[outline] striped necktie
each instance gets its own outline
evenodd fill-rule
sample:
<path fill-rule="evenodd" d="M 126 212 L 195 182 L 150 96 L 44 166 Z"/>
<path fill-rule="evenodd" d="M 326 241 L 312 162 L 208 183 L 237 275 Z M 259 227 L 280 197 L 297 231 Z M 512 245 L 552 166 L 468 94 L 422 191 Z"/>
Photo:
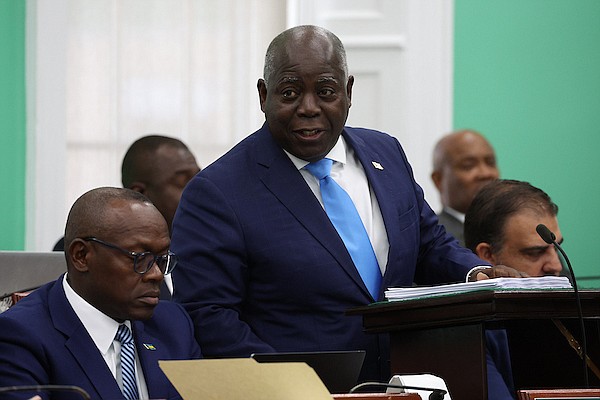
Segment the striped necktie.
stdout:
<path fill-rule="evenodd" d="M 121 364 L 121 373 L 123 385 L 123 389 L 122 390 L 124 395 L 127 400 L 135 400 L 139 399 L 135 369 L 135 350 L 133 338 L 131 330 L 125 325 L 120 324 L 115 339 L 121 343 L 121 350 L 120 354 Z"/>
<path fill-rule="evenodd" d="M 333 160 L 325 158 L 309 164 L 304 167 L 319 180 L 322 199 L 326 213 L 342 239 L 362 279 L 373 298 L 377 301 L 382 278 L 381 273 L 373 248 L 361 218 L 352 200 L 345 190 L 336 183 L 330 175 Z"/>

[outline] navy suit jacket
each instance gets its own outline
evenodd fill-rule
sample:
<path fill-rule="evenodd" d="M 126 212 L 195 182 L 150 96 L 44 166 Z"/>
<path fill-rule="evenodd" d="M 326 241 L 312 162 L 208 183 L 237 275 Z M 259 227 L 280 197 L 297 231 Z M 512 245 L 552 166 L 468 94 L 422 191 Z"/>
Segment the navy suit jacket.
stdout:
<path fill-rule="evenodd" d="M 413 178 L 412 170 L 398 141 L 387 134 L 370 130 L 346 127 L 342 135 L 358 156 L 381 209 L 390 245 L 387 265 L 378 299 L 372 298 L 360 277 L 343 243 L 319 202 L 289 158 L 274 140 L 266 124 L 262 128 L 242 141 L 220 159 L 200 172 L 185 189 L 174 220 L 171 248 L 179 257 L 178 267 L 174 272 L 174 299 L 185 305 L 196 327 L 196 336 L 206 357 L 238 356 L 246 357 L 256 352 L 311 351 L 365 349 L 367 353 L 362 377 L 379 379 L 378 361 L 381 354 L 386 362 L 387 339 L 363 333 L 361 316 L 346 316 L 346 310 L 383 299 L 383 290 L 388 287 L 463 281 L 470 268 L 485 263 L 468 250 L 464 249 L 438 225 L 438 219 L 424 199 L 422 191 Z M 373 162 L 380 164 L 383 168 L 377 169 Z"/>
<path fill-rule="evenodd" d="M 98 349 L 66 298 L 61 278 L 41 287 L 0 315 L 0 386 L 27 385 L 75 385 L 84 389 L 94 399 L 124 399 L 122 392 Z M 180 305 L 161 301 L 155 309 L 153 317 L 146 321 L 132 321 L 132 330 L 150 399 L 180 399 L 180 396 L 159 367 L 158 360 L 189 359 L 201 357 L 200 349 L 193 335 L 193 327 L 188 315 Z M 64 400 L 82 400 L 81 396 L 72 392 L 51 392 L 49 397 Z M 14 398 L 30 398 L 32 393 L 15 393 Z M 145 348 L 144 344 L 153 346 L 154 350 Z M 3 393 L 3 398 L 13 398 Z"/>

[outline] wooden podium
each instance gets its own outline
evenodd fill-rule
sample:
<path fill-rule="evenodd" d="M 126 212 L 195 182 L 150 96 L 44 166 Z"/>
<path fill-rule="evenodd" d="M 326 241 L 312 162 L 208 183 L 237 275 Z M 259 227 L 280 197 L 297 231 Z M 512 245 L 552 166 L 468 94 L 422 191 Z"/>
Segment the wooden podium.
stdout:
<path fill-rule="evenodd" d="M 525 388 L 584 388 L 583 362 L 571 345 L 577 342 L 581 343 L 581 333 L 574 291 L 529 291 L 482 291 L 453 295 L 392 302 L 378 303 L 348 311 L 348 315 L 362 315 L 365 331 L 369 333 L 390 333 L 391 374 L 433 373 L 444 379 L 453 398 L 462 399 L 472 398 L 487 399 L 485 344 L 484 329 L 506 329 L 510 346 L 511 360 L 516 389 Z M 588 355 L 594 364 L 600 367 L 600 290 L 580 290 L 580 294 L 585 324 Z M 600 387 L 600 378 L 588 368 L 590 387 Z M 566 338 L 556 324 L 567 331 Z M 567 339 L 568 335 L 572 335 L 570 344 Z"/>

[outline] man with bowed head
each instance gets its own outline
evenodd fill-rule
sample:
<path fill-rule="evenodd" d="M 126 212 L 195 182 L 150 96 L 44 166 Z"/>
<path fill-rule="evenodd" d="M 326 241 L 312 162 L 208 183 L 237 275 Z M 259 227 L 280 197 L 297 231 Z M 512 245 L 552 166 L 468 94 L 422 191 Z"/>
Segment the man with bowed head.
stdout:
<path fill-rule="evenodd" d="M 403 150 L 397 140 L 386 134 L 367 129 L 345 127 L 351 101 L 354 78 L 348 74 L 344 46 L 333 33 L 317 26 L 299 26 L 284 31 L 273 39 L 267 50 L 263 78 L 258 80 L 259 103 L 267 119 L 263 126 L 193 178 L 184 191 L 173 224 L 173 250 L 178 254 L 180 263 L 173 277 L 176 289 L 174 300 L 183 303 L 194 321 L 197 336 L 206 357 L 248 357 L 253 353 L 294 351 L 367 350 L 361 379 L 389 379 L 388 335 L 368 335 L 363 332 L 361 316 L 346 316 L 346 310 L 381 300 L 386 287 L 464 281 L 474 267 L 487 264 L 445 234 L 415 181 Z M 518 274 L 510 268 L 489 266 L 470 278 Z M 353 225 L 349 231 L 343 222 Z"/>
<path fill-rule="evenodd" d="M 514 180 L 498 180 L 485 187 L 475 198 L 466 215 L 465 224 L 465 239 L 467 247 L 480 257 L 492 264 L 508 264 L 530 276 L 561 275 L 563 268 L 557 252 L 553 245 L 546 243 L 536 231 L 537 224 L 543 224 L 556 235 L 558 243 L 562 243 L 563 238 L 558 223 L 558 207 L 544 191 L 526 182 Z"/>
<path fill-rule="evenodd" d="M 557 242 L 561 243 L 563 239 L 559 228 L 557 219 L 558 207 L 544 191 L 526 182 L 514 180 L 505 180 L 500 179 L 492 182 L 483 187 L 474 198 L 466 214 L 464 230 L 466 246 L 481 258 L 492 265 L 503 264 L 509 265 L 531 277 L 550 275 L 569 274 L 562 270 L 562 265 L 557 252 L 553 245 L 546 243 L 535 230 L 538 224 L 545 224 L 557 237 Z M 504 398 L 514 398 L 514 385 L 512 377 L 507 335 L 504 330 L 486 330 L 488 371 L 492 369 L 497 370 L 502 379 L 496 379 L 495 391 L 507 393 Z"/>
<path fill-rule="evenodd" d="M 85 193 L 73 204 L 67 220 L 65 232 L 67 274 L 37 289 L 0 316 L 0 386 L 57 385 L 78 385 L 94 399 L 174 399 L 181 398 L 159 367 L 158 360 L 200 358 L 201 354 L 193 332 L 193 325 L 184 309 L 176 303 L 159 301 L 159 287 L 165 274 L 169 274 L 176 264 L 176 256 L 169 251 L 169 232 L 164 218 L 145 196 L 129 189 L 111 188 L 98 188 Z M 72 392 L 52 392 L 49 398 L 72 399 L 80 399 L 79 394 Z M 30 393 L 16 392 L 13 398 L 30 398 Z"/>

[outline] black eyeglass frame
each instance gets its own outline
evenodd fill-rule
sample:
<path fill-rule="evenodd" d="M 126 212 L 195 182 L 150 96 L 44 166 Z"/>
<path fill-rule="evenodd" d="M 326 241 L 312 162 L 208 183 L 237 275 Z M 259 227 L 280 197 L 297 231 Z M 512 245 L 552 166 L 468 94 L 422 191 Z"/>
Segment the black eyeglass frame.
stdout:
<path fill-rule="evenodd" d="M 141 252 L 136 252 L 125 249 L 115 244 L 101 240 L 95 237 L 85 237 L 81 240 L 95 242 L 107 247 L 117 250 L 127 255 L 132 258 L 134 262 L 133 266 L 134 272 L 142 275 L 146 273 L 156 264 L 163 275 L 168 275 L 174 270 L 178 260 L 176 255 L 169 250 L 167 254 L 157 255 L 149 251 Z M 145 269 L 141 270 L 137 267 L 141 264 L 137 260 L 151 255 L 152 259 L 145 267 Z"/>

